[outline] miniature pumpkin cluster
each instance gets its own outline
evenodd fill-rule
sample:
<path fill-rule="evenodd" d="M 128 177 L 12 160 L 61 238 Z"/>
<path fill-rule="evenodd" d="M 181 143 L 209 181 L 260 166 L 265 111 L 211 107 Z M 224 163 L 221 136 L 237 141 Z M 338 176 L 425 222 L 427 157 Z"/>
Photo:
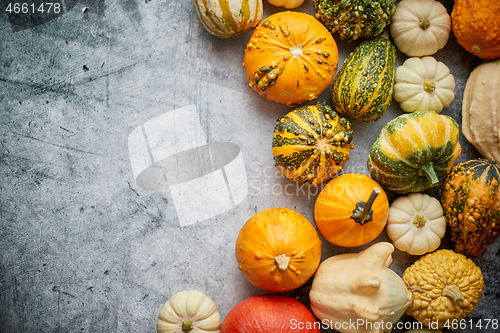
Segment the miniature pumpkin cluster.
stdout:
<path fill-rule="evenodd" d="M 484 25 L 498 26 L 500 14 L 500 3 L 482 0 L 476 10 L 465 0 L 456 0 L 450 17 L 442 4 L 435 0 L 367 1 L 313 0 L 314 16 L 290 11 L 279 12 L 261 21 L 262 0 L 241 1 L 241 6 L 219 8 L 217 2 L 194 0 L 202 24 L 210 33 L 223 38 L 236 36 L 255 28 L 246 45 L 243 64 L 250 88 L 267 99 L 294 108 L 277 120 L 272 137 L 272 153 L 276 167 L 285 177 L 301 186 L 322 187 L 313 206 L 314 225 L 304 215 L 284 207 L 268 208 L 255 213 L 240 229 L 235 246 L 236 265 L 249 283 L 265 291 L 279 293 L 294 291 L 309 285 L 310 309 L 291 297 L 278 294 L 253 296 L 238 303 L 222 322 L 212 300 L 198 292 L 181 292 L 164 305 L 158 321 L 158 332 L 187 332 L 198 326 L 200 331 L 229 333 L 258 332 L 319 332 L 324 324 L 340 332 L 380 333 L 388 329 L 406 313 L 428 327 L 420 332 L 438 332 L 473 312 L 483 293 L 484 281 L 480 268 L 466 256 L 479 256 L 500 233 L 500 170 L 498 108 L 500 61 L 486 61 L 472 72 L 465 87 L 462 109 L 462 133 L 485 159 L 475 159 L 455 164 L 461 154 L 460 129 L 456 119 L 441 114 L 454 100 L 455 80 L 448 67 L 432 56 L 446 45 L 452 29 L 459 44 L 480 58 L 495 59 L 500 57 L 500 34 Z M 368 176 L 360 173 L 342 173 L 354 146 L 354 121 L 373 122 L 383 117 L 394 97 L 404 113 L 385 123 L 367 155 Z M 389 268 L 395 248 L 417 257 L 401 276 Z M 339 55 L 334 35 L 348 42 L 363 39 L 347 57 L 337 74 Z M 321 262 L 322 238 L 326 241 L 323 246 L 354 248 L 372 244 L 360 251 L 335 255 Z M 294 8 L 303 5 L 303 0 L 269 0 L 270 5 Z M 308 106 L 301 104 L 316 99 L 331 85 L 331 106 L 325 100 Z M 448 226 L 455 249 L 439 249 Z M 408 57 L 400 67 L 396 66 L 397 49 Z M 343 324 L 360 320 L 370 324 L 354 329 Z M 439 187 L 439 199 L 421 192 Z M 384 230 L 393 243 L 376 241 Z M 391 204 L 385 190 L 397 195 Z M 196 313 L 190 312 L 190 306 L 200 310 Z"/>

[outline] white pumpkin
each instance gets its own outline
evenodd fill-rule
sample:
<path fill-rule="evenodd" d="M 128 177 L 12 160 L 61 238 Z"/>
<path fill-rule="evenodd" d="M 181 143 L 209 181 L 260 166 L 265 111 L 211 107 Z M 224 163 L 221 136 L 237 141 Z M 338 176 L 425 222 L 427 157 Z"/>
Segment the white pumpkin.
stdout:
<path fill-rule="evenodd" d="M 254 28 L 260 21 L 263 15 L 263 4 L 262 0 L 227 0 L 223 1 L 215 0 L 193 0 L 197 13 L 198 17 L 202 24 L 208 32 L 218 37 L 225 38 L 234 37 L 247 32 Z"/>
<path fill-rule="evenodd" d="M 463 95 L 462 112 L 462 131 L 467 140 L 475 147 L 484 158 L 489 159 L 493 159 L 500 163 L 500 146 L 499 142 L 500 132 L 500 60 L 484 62 L 474 69 L 470 75 L 466 83 Z"/>
<path fill-rule="evenodd" d="M 419 57 L 433 54 L 446 45 L 451 31 L 451 19 L 445 7 L 439 1 L 433 0 L 401 0 L 391 20 L 390 31 L 395 44 L 400 51 L 411 57 Z"/>
<path fill-rule="evenodd" d="M 188 332 L 193 333 L 220 333 L 221 317 L 214 302 L 202 292 L 194 290 L 182 291 L 177 293 L 165 303 L 160 311 L 157 323 L 157 333 L 184 333 Z"/>
<path fill-rule="evenodd" d="M 432 110 L 438 113 L 444 108 L 450 105 L 454 98 L 455 81 L 448 67 L 443 63 L 438 61 L 432 57 L 429 56 L 421 58 L 415 57 L 409 58 L 400 66 L 396 68 L 393 98 L 400 103 L 400 108 L 407 112 L 422 111 Z"/>
<path fill-rule="evenodd" d="M 446 223 L 443 209 L 438 199 L 422 193 L 412 193 L 405 196 L 398 197 L 391 205 L 389 209 L 389 215 L 386 227 L 386 232 L 393 242 L 395 247 L 412 255 L 422 255 L 428 252 L 432 252 L 438 248 L 446 231 Z"/>
<path fill-rule="evenodd" d="M 304 1 L 305 0 L 268 0 L 269 3 L 275 6 L 281 6 L 288 9 L 292 9 L 300 6 Z"/>
<path fill-rule="evenodd" d="M 404 282 L 395 272 L 388 268 L 392 260 L 393 245 L 386 242 L 379 242 L 358 253 L 349 253 L 337 255 L 324 260 L 320 265 L 315 275 L 309 295 L 311 308 L 316 317 L 323 323 L 327 323 L 332 328 L 343 333 L 381 333 L 399 319 L 412 302 L 412 297 Z M 360 325 L 351 325 L 360 322 L 365 323 Z"/>

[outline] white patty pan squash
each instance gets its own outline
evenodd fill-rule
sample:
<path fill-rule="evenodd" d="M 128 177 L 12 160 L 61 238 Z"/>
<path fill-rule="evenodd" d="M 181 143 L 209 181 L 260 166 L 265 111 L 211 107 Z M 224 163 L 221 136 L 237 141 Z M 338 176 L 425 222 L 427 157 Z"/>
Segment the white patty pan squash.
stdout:
<path fill-rule="evenodd" d="M 418 193 L 412 193 L 405 196 L 398 197 L 391 205 L 389 211 L 389 216 L 386 227 L 386 232 L 393 242 L 395 247 L 412 255 L 422 255 L 428 252 L 432 252 L 438 248 L 445 233 L 447 224 L 444 217 L 444 212 L 439 200 L 426 194 Z"/>
<path fill-rule="evenodd" d="M 234 37 L 247 32 L 254 28 L 260 21 L 263 15 L 263 4 L 262 0 L 226 0 L 222 1 L 216 0 L 193 0 L 199 19 L 208 32 L 218 37 L 225 38 Z"/>
<path fill-rule="evenodd" d="M 315 275 L 310 292 L 311 309 L 318 319 L 329 324 L 331 328 L 343 333 L 378 333 L 386 331 L 390 323 L 395 323 L 412 303 L 412 297 L 404 282 L 395 272 L 388 268 L 392 260 L 393 245 L 386 242 L 379 242 L 358 253 L 350 253 L 337 255 L 329 258 L 321 263 Z M 352 322 L 364 324 L 351 326 Z"/>
<path fill-rule="evenodd" d="M 175 294 L 165 303 L 160 311 L 157 323 L 157 332 L 160 333 L 220 333 L 221 317 L 214 302 L 202 292 L 194 290 L 182 291 Z"/>
<path fill-rule="evenodd" d="M 467 140 L 477 149 L 484 158 L 489 159 L 493 159 L 500 163 L 500 146 L 499 142 L 500 132 L 500 60 L 484 62 L 474 69 L 467 80 L 463 94 L 462 113 L 462 131 Z"/>
<path fill-rule="evenodd" d="M 446 45 L 451 31 L 451 19 L 445 7 L 439 1 L 433 0 L 402 0 L 398 4 L 390 25 L 390 31 L 395 44 L 400 51 L 411 57 L 419 57 L 433 54 Z"/>
<path fill-rule="evenodd" d="M 292 9 L 300 6 L 304 1 L 305 0 L 268 0 L 269 3 L 275 6 L 281 6 L 288 9 Z"/>
<path fill-rule="evenodd" d="M 393 98 L 400 103 L 400 107 L 406 112 L 423 111 L 431 110 L 440 113 L 444 107 L 449 106 L 454 99 L 455 80 L 451 74 L 449 68 L 443 63 L 438 61 L 432 57 L 428 56 L 421 58 L 415 57 L 409 58 L 400 66 L 396 68 Z"/>

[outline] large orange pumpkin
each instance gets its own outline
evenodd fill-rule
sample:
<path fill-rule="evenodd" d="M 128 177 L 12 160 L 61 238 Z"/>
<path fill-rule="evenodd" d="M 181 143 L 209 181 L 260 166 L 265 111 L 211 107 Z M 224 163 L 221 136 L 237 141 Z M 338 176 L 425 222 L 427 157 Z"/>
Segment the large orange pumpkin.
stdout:
<path fill-rule="evenodd" d="M 291 106 L 315 99 L 330 85 L 338 67 L 338 50 L 336 42 L 325 26 L 312 16 L 304 13 L 287 11 L 274 14 L 262 21 L 255 29 L 246 46 L 243 65 L 251 88 L 267 99 Z"/>
<path fill-rule="evenodd" d="M 455 0 L 453 9 L 451 14 L 453 31 L 458 43 L 468 51 L 473 54 L 481 58 L 488 59 L 495 59 L 500 57 L 500 1 L 496 0 Z"/>
<path fill-rule="evenodd" d="M 242 301 L 232 308 L 226 316 L 222 324 L 220 333 L 266 333 L 270 332 L 289 333 L 320 333 L 320 325 L 312 313 L 304 304 L 290 297 L 274 294 L 276 295 L 258 295 L 250 297 Z"/>
<path fill-rule="evenodd" d="M 315 201 L 314 216 L 317 227 L 324 238 L 332 244 L 345 247 L 356 247 L 364 245 L 375 239 L 382 231 L 387 221 L 389 209 L 389 204 L 387 196 L 379 184 L 365 174 L 348 173 L 333 178 L 322 190 Z"/>
<path fill-rule="evenodd" d="M 307 219 L 298 212 L 285 208 L 270 208 L 259 212 L 252 216 L 241 229 L 237 238 L 235 252 L 239 268 L 248 281 L 260 288 L 268 291 L 281 292 L 297 288 L 304 284 L 314 273 L 319 265 L 321 257 L 321 241 L 315 228 Z"/>

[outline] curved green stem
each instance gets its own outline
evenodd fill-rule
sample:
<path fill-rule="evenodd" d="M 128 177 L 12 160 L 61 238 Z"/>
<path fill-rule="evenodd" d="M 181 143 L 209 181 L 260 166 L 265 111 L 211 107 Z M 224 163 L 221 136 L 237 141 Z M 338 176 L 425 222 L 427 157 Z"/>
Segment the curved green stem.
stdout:
<path fill-rule="evenodd" d="M 439 182 L 439 180 L 436 174 L 434 169 L 433 162 L 431 162 L 426 165 L 422 166 L 420 169 L 428 178 L 431 182 L 431 186 L 436 186 Z"/>

